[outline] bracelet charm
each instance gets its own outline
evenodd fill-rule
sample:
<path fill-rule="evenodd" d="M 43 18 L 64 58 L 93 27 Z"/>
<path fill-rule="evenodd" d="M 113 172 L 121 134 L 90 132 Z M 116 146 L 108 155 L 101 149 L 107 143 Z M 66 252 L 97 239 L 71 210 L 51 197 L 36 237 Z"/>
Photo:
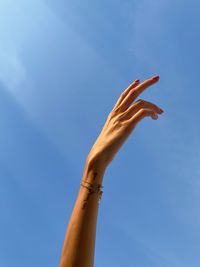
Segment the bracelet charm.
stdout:
<path fill-rule="evenodd" d="M 82 181 L 80 184 L 81 186 L 86 188 L 87 189 L 89 193 L 87 197 L 84 201 L 83 209 L 85 208 L 89 199 L 90 195 L 94 193 L 98 193 L 99 197 L 98 204 L 100 203 L 102 197 L 103 191 L 101 189 L 104 187 L 100 184 L 96 184 L 96 185 L 90 183 L 86 181 Z"/>

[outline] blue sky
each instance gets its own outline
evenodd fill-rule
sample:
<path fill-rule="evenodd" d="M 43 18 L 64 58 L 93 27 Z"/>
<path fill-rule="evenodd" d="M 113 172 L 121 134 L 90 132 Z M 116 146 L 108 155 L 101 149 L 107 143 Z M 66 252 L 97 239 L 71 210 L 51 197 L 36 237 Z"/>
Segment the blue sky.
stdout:
<path fill-rule="evenodd" d="M 139 97 L 159 105 L 165 111 L 156 122 L 147 117 L 137 126 L 106 171 L 104 179 L 104 191 L 99 210 L 98 219 L 95 256 L 95 267 L 105 266 L 114 267 L 158 267 L 198 267 L 200 263 L 200 215 L 199 211 L 200 199 L 200 134 L 199 117 L 200 111 L 199 100 L 200 20 L 199 13 L 200 5 L 199 1 L 163 0 L 92 1 L 36 0 L 7 0 L 0 3 L 0 167 L 0 208 L 1 212 L 0 229 L 0 266 L 9 267 L 49 267 L 58 266 L 63 241 L 66 229 L 78 191 L 87 154 L 95 141 L 109 113 L 123 90 L 135 79 L 143 80 L 157 74 L 160 75 L 160 82 L 146 91 Z"/>

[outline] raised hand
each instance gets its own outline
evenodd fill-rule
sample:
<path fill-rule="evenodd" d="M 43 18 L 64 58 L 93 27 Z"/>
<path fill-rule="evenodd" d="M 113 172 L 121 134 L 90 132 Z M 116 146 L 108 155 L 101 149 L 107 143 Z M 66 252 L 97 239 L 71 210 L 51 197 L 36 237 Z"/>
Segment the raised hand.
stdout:
<path fill-rule="evenodd" d="M 127 138 L 131 133 L 139 121 L 148 116 L 152 117 L 152 119 L 156 120 L 159 114 L 163 113 L 163 110 L 156 105 L 150 102 L 140 99 L 136 101 L 135 100 L 143 91 L 149 87 L 154 84 L 159 80 L 159 76 L 153 76 L 152 78 L 148 79 L 141 83 L 138 79 L 129 85 L 129 86 L 120 96 L 114 107 L 108 116 L 104 126 L 94 145 L 93 146 L 88 155 L 87 160 L 91 164 L 105 168 L 107 167 L 114 157 L 120 148 Z"/>

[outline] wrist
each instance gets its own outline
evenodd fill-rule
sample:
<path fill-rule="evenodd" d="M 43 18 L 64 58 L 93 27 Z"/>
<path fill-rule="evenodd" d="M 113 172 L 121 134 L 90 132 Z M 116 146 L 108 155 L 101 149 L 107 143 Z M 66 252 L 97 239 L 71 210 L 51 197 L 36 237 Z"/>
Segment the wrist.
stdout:
<path fill-rule="evenodd" d="M 105 172 L 106 169 L 108 164 L 106 162 L 105 156 L 101 155 L 103 154 L 99 152 L 97 154 L 95 151 L 91 150 L 87 157 L 86 162 L 87 165 L 89 169 L 97 170 L 97 171 L 101 172 Z"/>
<path fill-rule="evenodd" d="M 103 181 L 104 174 L 106 170 L 106 166 L 105 166 L 97 160 L 89 158 L 88 159 L 87 157 L 85 166 L 82 180 L 84 180 L 94 184 L 101 184 Z"/>

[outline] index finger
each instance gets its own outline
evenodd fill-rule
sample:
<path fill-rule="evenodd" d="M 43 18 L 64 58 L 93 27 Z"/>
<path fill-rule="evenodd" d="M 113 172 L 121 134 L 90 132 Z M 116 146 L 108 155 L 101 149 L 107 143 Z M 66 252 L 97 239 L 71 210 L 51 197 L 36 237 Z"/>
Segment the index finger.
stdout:
<path fill-rule="evenodd" d="M 135 86 L 134 94 L 134 98 L 133 100 L 139 96 L 137 95 L 139 95 L 146 89 L 150 86 L 157 82 L 158 81 L 160 77 L 157 75 L 158 76 L 154 76 L 151 78 L 146 80 L 142 83 L 136 87 Z"/>

